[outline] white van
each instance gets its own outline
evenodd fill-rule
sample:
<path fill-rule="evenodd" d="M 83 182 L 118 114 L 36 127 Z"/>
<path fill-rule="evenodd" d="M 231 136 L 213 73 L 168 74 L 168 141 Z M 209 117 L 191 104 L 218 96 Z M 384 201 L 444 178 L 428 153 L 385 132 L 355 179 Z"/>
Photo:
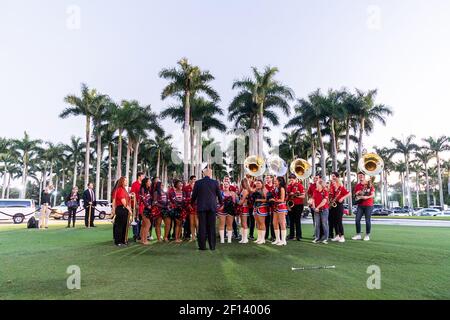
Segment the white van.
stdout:
<path fill-rule="evenodd" d="M 110 216 L 112 210 L 111 205 L 107 200 L 97 200 L 96 203 L 97 204 L 95 209 L 93 213 L 95 217 L 101 219 L 99 220 L 104 220 Z M 59 206 L 51 208 L 51 212 L 52 210 L 51 216 L 55 219 L 60 220 L 58 219 L 68 220 L 68 209 L 64 202 Z M 77 211 L 76 217 L 84 219 L 85 211 L 83 205 L 83 200 L 80 200 L 80 205 Z"/>
<path fill-rule="evenodd" d="M 30 199 L 0 199 L 0 221 L 11 220 L 16 224 L 22 223 L 28 219 L 35 214 L 36 208 L 35 201 Z"/>

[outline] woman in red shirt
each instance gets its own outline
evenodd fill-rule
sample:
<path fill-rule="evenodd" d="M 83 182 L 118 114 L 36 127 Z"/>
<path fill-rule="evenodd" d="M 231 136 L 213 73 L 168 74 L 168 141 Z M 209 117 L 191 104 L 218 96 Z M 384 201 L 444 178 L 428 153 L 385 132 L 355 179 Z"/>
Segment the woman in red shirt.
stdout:
<path fill-rule="evenodd" d="M 125 246 L 128 242 L 127 235 L 127 231 L 129 219 L 132 214 L 130 203 L 130 199 L 129 195 L 127 191 L 128 182 L 125 177 L 121 177 L 117 182 L 117 186 L 113 192 L 113 197 L 114 201 L 113 204 L 114 222 L 113 233 L 114 241 L 115 245 L 120 246 Z"/>
<path fill-rule="evenodd" d="M 344 200 L 350 196 L 349 191 L 341 184 L 339 173 L 333 171 L 332 176 L 332 181 L 330 189 L 330 203 L 335 203 L 336 207 L 331 206 L 329 216 L 332 217 L 328 220 L 331 222 L 330 229 L 330 234 L 332 234 L 334 229 L 336 236 L 331 240 L 334 242 L 345 242 L 343 222 L 344 207 L 343 204 Z"/>
<path fill-rule="evenodd" d="M 312 201 L 312 207 L 314 211 L 315 218 L 314 222 L 315 226 L 315 238 L 313 241 L 313 243 L 321 242 L 326 245 L 329 233 L 328 217 L 329 213 L 329 195 L 326 189 L 326 183 L 320 180 L 316 184 L 316 188 L 314 191 Z M 323 229 L 323 236 L 320 238 L 321 230 L 321 225 Z"/>

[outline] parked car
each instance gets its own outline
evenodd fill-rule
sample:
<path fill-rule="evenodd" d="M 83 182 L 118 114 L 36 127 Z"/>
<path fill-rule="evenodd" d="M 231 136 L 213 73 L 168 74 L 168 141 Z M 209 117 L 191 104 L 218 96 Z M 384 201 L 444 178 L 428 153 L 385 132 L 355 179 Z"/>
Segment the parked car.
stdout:
<path fill-rule="evenodd" d="M 97 200 L 97 205 L 95 209 L 91 214 L 94 214 L 98 219 L 102 220 L 108 217 L 111 213 L 111 204 L 106 200 Z M 62 205 L 52 208 L 51 218 L 58 219 L 68 220 L 68 209 L 64 202 L 60 204 Z M 77 211 L 76 218 L 84 218 L 85 212 L 83 205 L 83 200 L 80 200 L 80 205 Z"/>
<path fill-rule="evenodd" d="M 382 208 L 377 208 L 379 209 L 374 209 L 372 213 L 372 216 L 387 216 L 392 215 L 393 211 L 388 209 Z"/>
<path fill-rule="evenodd" d="M 443 216 L 450 216 L 450 210 L 445 210 L 447 211 L 444 211 L 440 214 Z"/>
<path fill-rule="evenodd" d="M 15 224 L 20 224 L 27 220 L 35 214 L 36 209 L 35 201 L 30 199 L 0 199 L 0 220 L 11 220 Z"/>
<path fill-rule="evenodd" d="M 414 213 L 415 216 L 436 216 L 441 215 L 441 211 L 437 209 L 431 208 L 424 208 Z"/>
<path fill-rule="evenodd" d="M 428 208 L 435 209 L 441 211 L 443 211 L 441 206 L 431 206 Z"/>

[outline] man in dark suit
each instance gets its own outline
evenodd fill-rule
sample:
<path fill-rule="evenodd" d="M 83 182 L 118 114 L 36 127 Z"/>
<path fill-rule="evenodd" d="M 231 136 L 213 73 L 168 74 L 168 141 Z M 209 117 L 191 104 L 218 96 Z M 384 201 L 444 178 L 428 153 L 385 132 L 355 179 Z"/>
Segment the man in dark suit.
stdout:
<path fill-rule="evenodd" d="M 218 181 L 211 179 L 212 173 L 211 169 L 206 168 L 203 171 L 204 178 L 195 183 L 191 199 L 192 204 L 196 204 L 199 223 L 198 228 L 198 244 L 200 250 L 206 250 L 206 237 L 208 240 L 210 250 L 215 250 L 216 238 L 216 221 L 217 201 L 223 206 L 223 200 Z"/>
<path fill-rule="evenodd" d="M 88 185 L 88 189 L 85 190 L 83 194 L 83 200 L 84 204 L 83 204 L 85 211 L 85 226 L 88 227 L 95 227 L 94 225 L 95 211 L 96 201 L 96 197 L 94 189 L 94 185 L 93 183 L 89 183 Z M 89 219 L 89 211 L 90 213 L 90 222 Z"/>

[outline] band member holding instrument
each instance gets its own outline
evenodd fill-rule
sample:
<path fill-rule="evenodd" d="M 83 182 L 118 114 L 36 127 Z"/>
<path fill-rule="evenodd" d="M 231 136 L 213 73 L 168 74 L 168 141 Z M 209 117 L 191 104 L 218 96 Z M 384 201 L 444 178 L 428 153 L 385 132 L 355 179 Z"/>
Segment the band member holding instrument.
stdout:
<path fill-rule="evenodd" d="M 356 224 L 356 230 L 357 234 L 351 239 L 356 240 L 362 240 L 361 229 L 361 221 L 363 215 L 365 217 L 366 227 L 366 234 L 363 241 L 370 241 L 371 225 L 371 217 L 373 210 L 375 193 L 375 189 L 371 180 L 367 181 L 364 173 L 359 171 L 358 176 L 358 183 L 355 187 L 354 192 L 357 201 L 358 207 L 355 220 Z"/>
<path fill-rule="evenodd" d="M 248 203 L 249 203 L 249 199 L 251 192 L 250 186 L 247 178 L 245 178 L 241 181 L 240 190 L 240 195 L 238 204 L 242 230 L 242 238 L 240 242 L 244 244 L 248 243 L 248 219 L 250 215 L 250 211 Z"/>
<path fill-rule="evenodd" d="M 143 204 L 140 200 L 140 194 L 142 182 L 145 177 L 145 174 L 141 172 L 138 172 L 136 181 L 132 183 L 130 192 L 131 200 L 131 206 L 134 211 L 133 222 L 132 221 L 133 231 L 133 237 L 134 241 L 142 240 L 140 231 L 142 223 L 142 213 L 144 208 Z"/>
<path fill-rule="evenodd" d="M 248 180 L 250 190 L 250 194 L 248 198 L 247 203 L 249 207 L 249 238 L 250 240 L 254 240 L 254 236 L 255 222 L 255 217 L 253 214 L 253 201 L 251 196 L 255 188 L 255 184 L 253 176 L 247 174 L 246 176 L 247 182 Z"/>
<path fill-rule="evenodd" d="M 140 190 L 139 195 L 139 213 L 142 222 L 140 230 L 140 240 L 143 245 L 148 245 L 148 238 L 149 232 L 151 225 L 151 182 L 149 178 L 144 178 L 142 181 Z"/>
<path fill-rule="evenodd" d="M 291 201 L 292 207 L 289 208 L 290 226 L 290 235 L 288 239 L 292 241 L 295 237 L 299 242 L 302 238 L 301 219 L 304 207 L 305 190 L 302 183 L 298 181 L 295 174 L 290 174 L 289 179 L 289 184 L 286 189 L 287 189 L 288 201 Z"/>
<path fill-rule="evenodd" d="M 265 223 L 266 227 L 265 239 L 267 240 L 269 236 L 269 230 L 270 232 L 271 237 L 270 241 L 274 241 L 275 239 L 275 234 L 272 216 L 273 218 L 273 211 L 271 206 L 268 206 L 268 215 L 267 215 Z M 274 188 L 275 188 L 273 183 L 274 179 L 272 175 L 267 175 L 265 178 L 265 183 L 264 187 L 266 190 L 266 195 L 268 202 L 273 196 L 274 192 Z"/>
<path fill-rule="evenodd" d="M 315 218 L 315 238 L 312 243 L 322 242 L 324 244 L 328 243 L 327 238 L 328 240 L 329 228 L 328 224 L 329 206 L 329 195 L 326 189 L 326 185 L 324 181 L 318 180 L 316 184 L 316 188 L 314 191 L 313 197 L 312 206 L 314 210 Z M 321 237 L 321 225 L 323 229 L 323 234 Z"/>
<path fill-rule="evenodd" d="M 283 177 L 277 177 L 274 181 L 274 187 L 273 210 L 273 225 L 274 227 L 276 240 L 272 244 L 280 246 L 284 246 L 287 245 L 286 238 L 286 216 L 288 212 L 286 201 L 286 185 L 285 181 Z"/>
<path fill-rule="evenodd" d="M 130 199 L 129 195 L 127 191 L 128 186 L 128 182 L 125 177 L 121 177 L 117 184 L 117 188 L 113 191 L 114 199 L 114 206 L 113 211 L 115 216 L 114 219 L 113 235 L 115 244 L 118 246 L 125 246 L 128 242 L 127 235 L 127 231 L 130 215 L 131 217 L 132 212 L 130 204 Z"/>
<path fill-rule="evenodd" d="M 229 182 L 224 182 L 223 185 L 222 197 L 223 201 L 223 205 L 219 207 L 218 211 L 219 223 L 219 231 L 220 239 L 221 243 L 225 243 L 225 223 L 227 230 L 227 235 L 228 243 L 232 243 L 233 228 L 232 227 L 234 218 L 236 214 L 235 208 L 236 200 L 236 193 L 230 190 L 230 186 Z"/>
<path fill-rule="evenodd" d="M 182 188 L 184 192 L 187 205 L 186 207 L 188 216 L 186 221 L 190 224 L 186 225 L 185 223 L 185 229 L 188 229 L 189 232 L 185 232 L 185 236 L 188 237 L 190 236 L 190 242 L 195 241 L 197 235 L 198 227 L 198 221 L 197 210 L 195 204 L 191 204 L 191 197 L 194 186 L 195 185 L 196 177 L 197 176 L 193 175 L 189 179 L 189 183 Z"/>
<path fill-rule="evenodd" d="M 175 243 L 182 243 L 181 237 L 182 233 L 182 224 L 186 217 L 187 211 L 185 210 L 186 204 L 186 200 L 184 196 L 183 187 L 182 181 L 178 180 L 174 180 L 174 188 L 170 191 L 169 196 L 171 217 L 175 224 Z"/>
<path fill-rule="evenodd" d="M 345 242 L 343 222 L 344 208 L 343 201 L 350 196 L 349 192 L 343 185 L 340 179 L 339 173 L 333 171 L 332 176 L 332 180 L 330 190 L 330 212 L 329 216 L 332 218 L 328 220 L 331 221 L 330 230 L 334 229 L 336 236 L 330 241 L 343 243 Z M 333 231 L 330 231 L 331 235 Z"/>
<path fill-rule="evenodd" d="M 152 208 L 151 206 L 152 214 L 152 218 L 155 225 L 155 230 L 157 237 L 157 241 L 160 242 L 162 241 L 161 234 L 161 226 L 163 218 L 163 210 L 167 211 L 167 201 L 163 201 L 161 183 L 158 177 L 154 177 L 152 180 L 151 189 L 151 200 Z M 159 204 L 161 200 L 162 204 Z"/>
<path fill-rule="evenodd" d="M 265 244 L 266 224 L 265 224 L 269 209 L 266 201 L 267 191 L 263 185 L 263 181 L 259 179 L 255 181 L 255 189 L 252 195 L 253 201 L 253 213 L 255 217 L 258 231 L 258 236 L 255 242 L 257 244 Z"/>

